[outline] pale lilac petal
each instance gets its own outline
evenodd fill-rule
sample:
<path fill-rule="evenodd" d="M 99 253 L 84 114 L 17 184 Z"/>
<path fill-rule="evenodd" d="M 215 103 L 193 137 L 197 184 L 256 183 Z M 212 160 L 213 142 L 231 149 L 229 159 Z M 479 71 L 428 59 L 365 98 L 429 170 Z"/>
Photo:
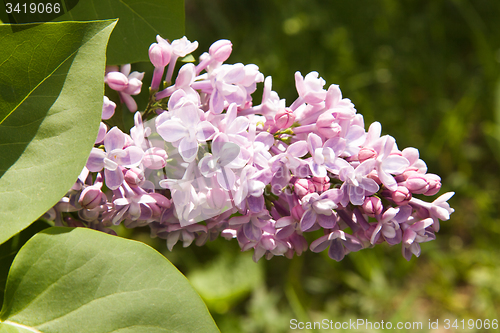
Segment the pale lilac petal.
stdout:
<path fill-rule="evenodd" d="M 246 237 L 250 240 L 257 241 L 259 241 L 262 236 L 262 230 L 258 227 L 256 226 L 252 223 L 246 223 L 243 227 L 243 232 Z"/>
<path fill-rule="evenodd" d="M 274 143 L 274 137 L 271 133 L 267 132 L 261 132 L 255 137 L 255 141 L 262 142 L 267 149 L 273 145 Z"/>
<path fill-rule="evenodd" d="M 333 214 L 329 215 L 329 216 L 321 214 L 317 215 L 317 221 L 319 225 L 323 228 L 328 229 L 333 229 L 335 226 L 337 222 L 337 216 Z"/>
<path fill-rule="evenodd" d="M 359 165 L 356 167 L 355 172 L 358 175 L 365 176 L 368 174 L 375 168 L 376 162 L 374 159 L 370 159 L 363 162 Z"/>
<path fill-rule="evenodd" d="M 307 209 L 309 210 L 306 210 L 302 217 L 300 222 L 300 226 L 302 231 L 306 231 L 310 229 L 314 224 L 316 221 L 317 214 L 311 209 Z"/>
<path fill-rule="evenodd" d="M 240 147 L 237 145 L 231 142 L 227 142 L 222 145 L 222 147 L 219 152 L 219 163 L 222 167 L 227 165 L 237 158 L 240 153 Z"/>
<path fill-rule="evenodd" d="M 228 190 L 232 189 L 234 186 L 236 179 L 236 177 L 233 171 L 229 168 L 225 167 L 217 171 L 217 179 L 219 184 L 223 189 Z"/>
<path fill-rule="evenodd" d="M 213 156 L 210 154 L 205 156 L 199 161 L 198 166 L 203 176 L 208 177 L 212 176 L 213 175 L 215 170 L 212 168 L 212 164 L 214 164 L 213 160 Z"/>
<path fill-rule="evenodd" d="M 399 174 L 405 171 L 406 168 L 410 165 L 407 159 L 401 156 L 393 155 L 385 158 L 383 162 L 382 161 L 382 166 L 385 172 L 393 174 Z"/>
<path fill-rule="evenodd" d="M 226 126 L 226 133 L 231 134 L 235 134 L 244 132 L 247 129 L 249 125 L 249 120 L 245 117 L 237 117 L 236 119 L 229 124 L 229 126 Z M 231 104 L 234 105 L 236 104 Z"/>
<path fill-rule="evenodd" d="M 184 161 L 188 162 L 192 162 L 196 157 L 198 150 L 198 143 L 196 140 L 192 140 L 192 141 L 185 137 L 181 139 L 178 149 L 180 154 Z"/>
<path fill-rule="evenodd" d="M 228 139 L 227 135 L 223 133 L 219 133 L 214 139 L 212 142 L 211 149 L 213 154 L 218 157 L 221 156 L 221 151 L 223 147 L 227 144 L 228 140 Z"/>
<path fill-rule="evenodd" d="M 397 188 L 397 183 L 395 179 L 390 175 L 386 173 L 382 170 L 379 171 L 378 176 L 381 182 L 391 191 L 395 191 Z"/>
<path fill-rule="evenodd" d="M 131 146 L 124 149 L 125 154 L 122 154 L 124 155 L 118 157 L 118 161 L 117 162 L 121 165 L 128 168 L 136 166 L 140 163 L 144 155 L 144 153 L 142 149 L 138 147 L 134 146 Z"/>
<path fill-rule="evenodd" d="M 224 75 L 223 79 L 225 82 L 232 83 L 236 83 L 241 81 L 245 78 L 245 74 L 244 65 L 240 63 L 236 63 L 238 64 L 231 65 L 232 69 Z"/>
<path fill-rule="evenodd" d="M 402 156 L 407 159 L 410 164 L 411 166 L 419 160 L 419 153 L 418 149 L 411 147 L 409 147 L 402 150 Z"/>
<path fill-rule="evenodd" d="M 323 177 L 327 176 L 327 172 L 326 168 L 322 165 L 317 164 L 314 160 L 310 160 L 309 164 L 311 171 L 315 177 Z"/>
<path fill-rule="evenodd" d="M 203 121 L 198 124 L 197 127 L 196 138 L 197 136 L 198 141 L 206 141 L 211 139 L 215 135 L 217 130 L 216 129 L 211 123 L 207 121 Z"/>
<path fill-rule="evenodd" d="M 347 234 L 345 234 L 346 240 L 343 241 L 343 244 L 349 251 L 354 252 L 361 250 L 363 248 L 363 244 L 355 237 L 351 235 Z"/>
<path fill-rule="evenodd" d="M 121 149 L 124 147 L 125 143 L 125 136 L 121 130 L 115 126 L 107 133 L 104 139 L 104 146 L 107 152 L 109 152 L 116 149 Z"/>
<path fill-rule="evenodd" d="M 341 241 L 339 238 L 332 240 L 331 243 L 330 247 L 328 251 L 328 254 L 330 258 L 336 261 L 340 261 L 344 258 L 345 254 L 345 251 Z"/>
<path fill-rule="evenodd" d="M 184 125 L 188 128 L 195 127 L 200 121 L 200 112 L 198 108 L 192 101 L 188 100 L 181 106 L 181 107 L 176 110 L 176 115 L 178 115 Z"/>
<path fill-rule="evenodd" d="M 103 163 L 104 161 L 104 168 L 111 171 L 115 171 L 118 167 L 118 163 L 106 157 L 105 156 Z M 122 151 L 120 150 L 120 152 L 124 152 Z"/>
<path fill-rule="evenodd" d="M 97 137 L 95 141 L 95 144 L 99 144 L 103 142 L 105 136 L 107 131 L 107 125 L 102 122 L 101 121 Z"/>
<path fill-rule="evenodd" d="M 341 154 L 344 150 L 346 146 L 346 140 L 343 138 L 339 137 L 335 137 L 327 140 L 324 145 L 325 148 L 330 148 L 335 152 L 337 156 Z"/>
<path fill-rule="evenodd" d="M 104 165 L 104 158 L 106 157 L 106 153 L 101 150 L 102 149 L 92 148 L 92 150 L 87 161 L 86 166 L 89 171 L 93 172 L 97 172 L 103 169 Z"/>
<path fill-rule="evenodd" d="M 106 96 L 104 96 L 103 106 L 102 111 L 101 119 L 105 120 L 109 119 L 113 116 L 115 112 L 116 104 L 112 101 Z"/>
<path fill-rule="evenodd" d="M 164 140 L 168 142 L 174 142 L 186 136 L 187 136 L 188 132 L 186 128 L 180 121 L 176 120 L 167 120 L 157 127 L 157 131 Z"/>
<path fill-rule="evenodd" d="M 264 208 L 265 201 L 264 196 L 259 196 L 257 197 L 253 196 L 249 196 L 248 198 L 247 196 L 247 204 L 250 211 L 256 213 L 261 212 Z"/>
<path fill-rule="evenodd" d="M 301 157 L 307 154 L 308 149 L 307 146 L 307 142 L 301 140 L 290 145 L 287 150 L 287 154 L 288 154 L 294 157 Z"/>
<path fill-rule="evenodd" d="M 323 144 L 321 138 L 317 135 L 313 133 L 310 133 L 307 138 L 308 149 L 311 154 L 317 150 L 315 149 L 322 148 L 323 146 Z"/>
<path fill-rule="evenodd" d="M 364 195 L 371 195 L 375 193 L 379 190 L 379 186 L 376 182 L 376 181 L 370 178 L 363 178 L 361 182 L 361 187 L 364 188 L 365 192 Z"/>
<path fill-rule="evenodd" d="M 363 204 L 365 196 L 365 191 L 361 187 L 349 186 L 349 198 L 352 204 L 356 205 L 360 205 L 359 206 Z"/>
<path fill-rule="evenodd" d="M 113 171 L 106 168 L 104 172 L 106 185 L 109 189 L 114 190 L 118 189 L 118 187 L 122 184 L 124 179 L 123 174 L 120 168 L 118 168 Z"/>
<path fill-rule="evenodd" d="M 317 239 L 310 244 L 310 250 L 313 252 L 318 253 L 323 251 L 328 248 L 328 247 L 331 243 L 331 241 L 329 239 L 329 235 L 325 235 Z"/>
<path fill-rule="evenodd" d="M 223 111 L 224 107 L 224 98 L 221 94 L 217 88 L 212 94 L 210 98 L 210 104 L 209 106 L 211 111 L 215 114 L 219 114 Z"/>

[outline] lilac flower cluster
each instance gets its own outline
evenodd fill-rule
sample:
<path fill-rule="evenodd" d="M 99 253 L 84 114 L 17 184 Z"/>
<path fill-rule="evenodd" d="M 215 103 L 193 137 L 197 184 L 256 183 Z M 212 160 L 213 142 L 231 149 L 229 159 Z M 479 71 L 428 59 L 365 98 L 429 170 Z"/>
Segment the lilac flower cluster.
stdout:
<path fill-rule="evenodd" d="M 229 40 L 216 41 L 199 59 L 199 64 L 186 63 L 181 66 L 175 79 L 171 82 L 176 64 L 199 46 L 183 37 L 170 43 L 159 36 L 149 50 L 150 59 L 155 68 L 151 85 L 150 101 L 144 112 L 137 112 L 137 105 L 132 96 L 141 92 L 143 73 L 131 72 L 130 65 L 108 68 L 105 81 L 110 88 L 118 92 L 122 103 L 135 115 L 135 125 L 128 134 L 102 123 L 96 141 L 83 172 L 67 195 L 44 216 L 59 225 L 80 226 L 113 232 L 109 227 L 121 224 L 128 228 L 150 226 L 152 237 L 165 238 L 170 251 L 179 240 L 185 247 L 194 242 L 199 246 L 220 236 L 229 239 L 236 238 L 242 250 L 254 249 L 254 261 L 280 254 L 290 258 L 309 249 L 314 252 L 326 251 L 333 260 L 341 261 L 347 253 L 386 242 L 391 245 L 402 243 L 402 253 L 407 260 L 420 254 L 420 243 L 434 240 L 440 221 L 447 221 L 454 210 L 447 203 L 454 193 L 449 192 L 428 203 L 417 195 L 433 196 L 440 191 L 441 177 L 427 172 L 426 165 L 415 148 L 399 150 L 393 137 L 381 134 L 381 124 L 373 122 L 366 132 L 363 118 L 335 84 L 325 89 L 325 81 L 314 71 L 303 77 L 298 71 L 294 76 L 298 97 L 289 107 L 272 89 L 271 77 L 265 78 L 256 65 L 225 64 L 233 49 Z M 104 96 L 102 120 L 112 118 L 116 104 Z M 252 96 L 259 82 L 264 82 L 262 102 L 254 106 Z M 305 237 L 307 232 L 314 240 L 309 244 Z"/>

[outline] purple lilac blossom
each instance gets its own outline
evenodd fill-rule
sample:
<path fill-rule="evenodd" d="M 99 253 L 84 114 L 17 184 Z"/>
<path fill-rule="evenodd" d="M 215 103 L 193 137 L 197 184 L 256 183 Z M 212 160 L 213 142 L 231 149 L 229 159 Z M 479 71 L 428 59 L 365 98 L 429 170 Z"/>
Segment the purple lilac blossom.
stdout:
<path fill-rule="evenodd" d="M 74 186 L 44 217 L 59 225 L 86 227 L 112 233 L 111 226 L 121 224 L 129 228 L 150 226 L 152 237 L 164 238 L 170 251 L 180 241 L 184 247 L 193 244 L 202 245 L 220 236 L 237 240 L 243 251 L 254 249 L 254 259 L 300 255 L 309 248 L 313 253 L 328 250 L 329 257 L 339 262 L 346 254 L 383 243 L 401 244 L 403 257 L 408 260 L 421 254 L 421 244 L 435 239 L 441 221 L 447 221 L 455 210 L 447 203 L 454 193 L 446 192 L 429 203 L 424 197 L 437 195 L 442 185 L 440 176 L 430 173 L 416 148 L 408 147 L 400 151 L 393 136 L 382 135 L 382 125 L 376 121 L 366 129 L 363 117 L 348 98 L 344 98 L 338 84 L 325 88 L 326 81 L 315 71 L 304 76 L 299 72 L 294 73 L 298 98 L 289 105 L 272 88 L 272 77 L 265 77 L 254 64 L 226 64 L 233 48 L 229 40 L 216 41 L 208 51 L 200 55 L 198 64 L 185 63 L 174 77 L 174 69 L 178 58 L 186 56 L 197 49 L 198 43 L 183 38 L 169 42 L 157 35 L 157 43 L 150 45 L 149 54 L 154 70 L 148 109 L 136 112 L 130 135 L 105 124 L 113 115 L 117 103 L 122 102 L 134 113 L 138 107 L 131 96 L 140 93 L 144 73 L 130 72 L 130 65 L 107 68 L 105 83 L 119 93 L 120 101 L 112 101 L 104 97 L 101 126 L 86 165 Z M 255 105 L 252 95 L 260 82 L 264 82 L 262 102 Z M 168 66 L 164 90 L 157 91 L 166 66 Z M 322 230 L 323 236 L 311 240 L 315 230 Z"/>

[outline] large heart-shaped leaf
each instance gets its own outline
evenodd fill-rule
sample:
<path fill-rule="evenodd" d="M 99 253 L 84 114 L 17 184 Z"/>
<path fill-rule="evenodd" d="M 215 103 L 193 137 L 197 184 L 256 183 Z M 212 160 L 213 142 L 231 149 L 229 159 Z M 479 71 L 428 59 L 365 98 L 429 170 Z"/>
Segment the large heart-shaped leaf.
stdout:
<path fill-rule="evenodd" d="M 76 332 L 80 333 L 121 332 L 133 333 L 178 332 L 219 332 L 206 307 L 184 276 L 163 256 L 145 244 L 82 228 L 75 229 L 56 227 L 41 232 L 28 241 L 15 258 L 8 276 L 4 305 L 0 314 L 1 329 L 22 327 L 33 332 Z"/>
<path fill-rule="evenodd" d="M 116 21 L 73 22 L 17 25 L 0 25 L 0 244 L 26 227 L 57 202 L 73 184 L 85 164 L 96 137 L 102 110 L 104 84 L 105 52 L 108 39 Z"/>
<path fill-rule="evenodd" d="M 157 34 L 170 40 L 182 37 L 184 33 L 184 22 L 185 18 L 184 7 L 184 0 L 82 0 L 65 14 L 57 18 L 58 21 L 69 20 L 85 20 L 119 18 L 119 22 L 110 39 L 107 54 L 107 64 L 120 64 L 149 61 L 148 50 L 151 43 L 156 42 L 155 38 Z"/>

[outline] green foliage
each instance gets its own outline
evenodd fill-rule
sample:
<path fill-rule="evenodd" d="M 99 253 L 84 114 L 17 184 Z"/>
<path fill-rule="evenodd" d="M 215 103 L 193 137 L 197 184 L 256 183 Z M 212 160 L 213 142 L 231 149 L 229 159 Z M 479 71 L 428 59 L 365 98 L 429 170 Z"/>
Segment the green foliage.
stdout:
<path fill-rule="evenodd" d="M 104 82 L 105 52 L 109 36 L 115 24 L 115 19 L 106 21 L 29 24 L 13 26 L 1 24 L 2 47 L 0 51 L 0 131 L 0 191 L 0 218 L 2 225 L 0 232 L 0 244 L 26 227 L 53 206 L 71 187 L 85 164 L 95 139 L 102 110 Z"/>
<path fill-rule="evenodd" d="M 427 320 L 431 318 L 498 318 L 500 313 L 498 288 L 494 281 L 500 265 L 499 239 L 500 235 L 500 98 L 500 19 L 500 2 L 460 0 L 392 1 L 248 0 L 186 0 L 187 37 L 199 41 L 201 50 L 207 49 L 214 40 L 224 38 L 232 40 L 233 52 L 227 63 L 256 63 L 263 74 L 273 77 L 273 88 L 289 105 L 297 98 L 293 77 L 295 70 L 305 74 L 315 70 L 330 84 L 339 84 L 344 97 L 351 99 L 367 125 L 374 121 L 381 122 L 383 134 L 394 135 L 400 149 L 410 146 L 418 149 L 430 172 L 442 176 L 443 190 L 457 192 L 449 202 L 456 210 L 449 221 L 442 223 L 436 240 L 422 245 L 422 255 L 407 263 L 401 256 L 399 246 L 371 249 L 349 254 L 341 263 L 333 263 L 326 256 L 308 253 L 291 261 L 274 258 L 265 264 L 265 282 L 247 299 L 227 311 L 243 325 L 236 327 L 225 326 L 225 332 L 251 332 L 250 323 L 262 332 L 290 332 L 288 322 L 274 328 L 253 307 L 258 289 L 272 292 L 278 299 L 267 304 L 269 317 L 275 311 L 274 323 L 286 312 L 289 318 L 344 320 L 362 318 L 377 320 Z"/>
<path fill-rule="evenodd" d="M 96 231 L 82 228 L 72 229 L 54 227 L 39 233 L 26 243 L 15 259 L 8 276 L 4 305 L 0 314 L 2 328 L 22 325 L 32 331 L 49 332 L 109 332 L 113 331 L 134 332 L 219 332 L 202 301 L 182 274 L 167 260 L 160 254 L 143 243 L 127 240 Z"/>
<path fill-rule="evenodd" d="M 87 20 L 119 18 L 119 22 L 110 39 L 107 51 L 107 64 L 112 65 L 149 61 L 148 50 L 151 43 L 156 42 L 155 38 L 158 34 L 170 40 L 182 37 L 184 33 L 184 0 L 151 0 L 147 1 L 139 0 L 80 0 L 77 5 L 64 15 L 57 18 L 58 21 L 69 20 Z"/>

